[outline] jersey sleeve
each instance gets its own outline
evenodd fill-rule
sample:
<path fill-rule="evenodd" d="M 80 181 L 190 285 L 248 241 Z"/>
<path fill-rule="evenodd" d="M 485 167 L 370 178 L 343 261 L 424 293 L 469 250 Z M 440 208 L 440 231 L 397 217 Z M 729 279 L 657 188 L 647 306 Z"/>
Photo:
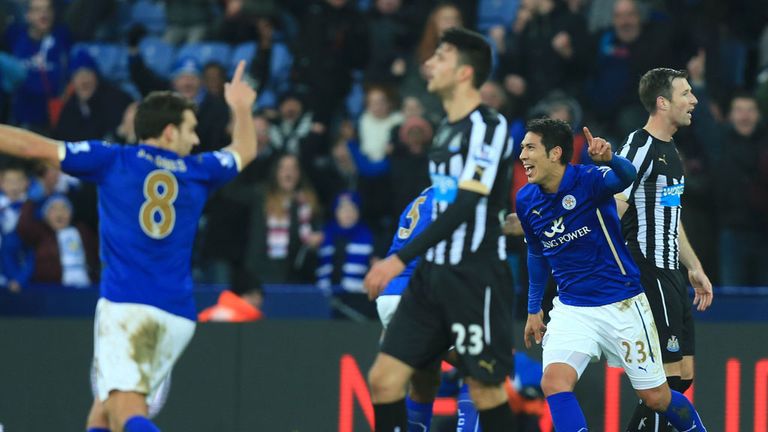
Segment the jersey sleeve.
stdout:
<path fill-rule="evenodd" d="M 635 180 L 621 192 L 617 194 L 618 198 L 628 202 L 632 202 L 639 180 L 638 176 L 644 166 L 647 166 L 649 157 L 652 158 L 650 150 L 650 143 L 644 142 L 633 142 L 634 132 L 619 149 L 616 153 L 617 154 L 629 160 L 637 171 Z"/>
<path fill-rule="evenodd" d="M 582 166 L 584 173 L 583 177 L 589 185 L 592 194 L 600 199 L 611 198 L 617 193 L 621 193 L 630 185 L 635 182 L 637 174 L 636 169 L 630 161 L 623 157 L 615 154 L 608 165 L 598 166 L 594 165 L 586 166 Z"/>
<path fill-rule="evenodd" d="M 473 124 L 470 134 L 468 151 L 466 162 L 458 183 L 458 188 L 478 193 L 484 196 L 489 195 L 495 181 L 498 169 L 501 161 L 510 157 L 513 149 L 513 144 L 509 138 L 508 129 L 506 121 L 502 116 L 498 116 L 498 121 L 490 122 L 484 121 L 479 113 L 475 112 L 471 116 Z"/>
<path fill-rule="evenodd" d="M 61 169 L 66 173 L 84 180 L 98 183 L 102 181 L 107 173 L 110 172 L 120 150 L 120 146 L 98 141 L 81 141 L 79 142 L 64 142 L 59 151 L 59 155 L 61 162 Z"/>
<path fill-rule="evenodd" d="M 219 151 L 202 153 L 199 157 L 200 163 L 203 169 L 207 174 L 209 187 L 213 189 L 218 188 L 236 177 L 241 169 L 241 161 L 239 156 L 236 152 L 229 150 L 221 150 Z"/>

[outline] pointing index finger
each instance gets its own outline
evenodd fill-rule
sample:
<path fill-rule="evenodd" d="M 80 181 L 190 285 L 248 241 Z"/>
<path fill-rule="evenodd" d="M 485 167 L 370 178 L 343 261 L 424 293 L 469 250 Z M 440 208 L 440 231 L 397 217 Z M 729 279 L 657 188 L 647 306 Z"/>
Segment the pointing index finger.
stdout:
<path fill-rule="evenodd" d="M 588 143 L 588 145 L 591 145 L 593 141 L 593 137 L 587 126 L 583 127 L 583 131 Z"/>
<path fill-rule="evenodd" d="M 241 59 L 238 63 L 236 70 L 231 81 L 232 83 L 236 83 L 242 81 L 242 77 L 244 72 L 245 65 L 245 61 Z"/>

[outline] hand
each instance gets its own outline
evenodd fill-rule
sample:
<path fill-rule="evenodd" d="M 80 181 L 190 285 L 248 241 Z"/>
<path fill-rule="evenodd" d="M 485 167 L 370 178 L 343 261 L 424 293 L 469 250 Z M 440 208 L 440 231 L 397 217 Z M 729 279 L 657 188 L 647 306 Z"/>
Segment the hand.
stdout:
<path fill-rule="evenodd" d="M 401 77 L 406 73 L 407 67 L 405 60 L 401 58 L 396 58 L 393 62 L 390 67 L 390 72 L 393 76 L 397 77 Z"/>
<path fill-rule="evenodd" d="M 504 226 L 503 224 L 502 231 L 505 236 L 506 235 L 520 236 L 523 235 L 523 231 L 520 220 L 516 213 L 511 213 L 506 216 Z"/>
<path fill-rule="evenodd" d="M 696 84 L 703 84 L 704 82 L 706 67 L 706 51 L 702 49 L 699 49 L 698 53 L 689 60 L 687 64 L 687 71 L 688 71 L 691 83 Z"/>
<path fill-rule="evenodd" d="M 225 99 L 227 103 L 233 110 L 242 109 L 246 109 L 251 110 L 256 99 L 256 92 L 248 83 L 243 80 L 244 71 L 246 63 L 243 59 L 238 64 L 238 65 L 231 81 L 225 84 Z"/>
<path fill-rule="evenodd" d="M 694 270 L 689 270 L 688 273 L 689 279 L 694 289 L 695 295 L 692 305 L 697 306 L 697 311 L 704 311 L 712 304 L 713 298 L 713 294 L 712 285 L 709 279 L 702 269 L 698 269 Z"/>
<path fill-rule="evenodd" d="M 19 282 L 15 280 L 10 280 L 7 285 L 8 290 L 13 293 L 17 293 L 21 292 L 21 286 Z"/>
<path fill-rule="evenodd" d="M 611 145 L 605 139 L 598 137 L 594 138 L 588 128 L 584 126 L 583 131 L 588 143 L 588 153 L 594 162 L 609 162 L 612 158 Z"/>
<path fill-rule="evenodd" d="M 541 344 L 543 337 L 547 329 L 543 322 L 543 311 L 540 310 L 537 314 L 528 314 L 528 318 L 525 327 L 524 336 L 524 340 L 526 348 L 530 348 L 532 345 L 530 338 L 531 336 L 535 340 L 536 344 Z"/>
<path fill-rule="evenodd" d="M 310 248 L 314 249 L 318 248 L 324 239 L 324 232 L 313 232 L 306 236 L 305 242 Z"/>
<path fill-rule="evenodd" d="M 369 271 L 364 280 L 364 286 L 368 293 L 369 300 L 373 300 L 377 298 L 381 292 L 393 278 L 399 274 L 404 270 L 405 266 L 398 256 L 394 254 L 374 264 Z"/>
<path fill-rule="evenodd" d="M 570 37 L 568 33 L 564 31 L 561 31 L 554 36 L 551 43 L 554 50 L 562 57 L 567 59 L 571 58 L 573 54 L 573 50 Z"/>
<path fill-rule="evenodd" d="M 511 94 L 515 96 L 521 96 L 525 93 L 526 89 L 526 82 L 524 78 L 515 74 L 507 75 L 504 80 L 504 86 L 507 91 Z"/>

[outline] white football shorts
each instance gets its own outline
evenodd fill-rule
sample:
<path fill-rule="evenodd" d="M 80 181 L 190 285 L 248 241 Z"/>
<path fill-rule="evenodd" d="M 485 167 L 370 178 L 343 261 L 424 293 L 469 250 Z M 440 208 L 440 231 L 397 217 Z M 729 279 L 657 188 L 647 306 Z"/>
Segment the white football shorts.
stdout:
<path fill-rule="evenodd" d="M 544 368 L 553 363 L 565 363 L 574 367 L 580 377 L 589 362 L 597 362 L 603 353 L 609 365 L 623 368 L 632 383 L 634 389 L 641 390 L 658 387 L 666 382 L 657 332 L 650 307 L 646 295 L 642 293 L 634 297 L 607 305 L 592 307 L 569 306 L 560 302 L 559 298 L 554 299 L 554 304 L 543 340 L 543 364 Z"/>
<path fill-rule="evenodd" d="M 98 400 L 105 401 L 112 390 L 127 391 L 145 394 L 147 403 L 151 402 L 194 334 L 196 323 L 190 320 L 148 305 L 132 303 L 115 303 L 101 297 L 97 304 L 94 328 L 94 357 L 95 381 Z"/>
<path fill-rule="evenodd" d="M 381 295 L 376 300 L 376 304 L 379 317 L 383 327 L 386 329 L 394 314 L 397 308 L 400 301 L 401 297 L 400 295 Z"/>

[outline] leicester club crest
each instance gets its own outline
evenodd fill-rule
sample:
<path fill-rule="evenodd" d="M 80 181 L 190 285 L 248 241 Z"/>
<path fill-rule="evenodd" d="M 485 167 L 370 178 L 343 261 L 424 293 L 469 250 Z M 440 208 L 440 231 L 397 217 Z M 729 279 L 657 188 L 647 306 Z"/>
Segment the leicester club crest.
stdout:
<path fill-rule="evenodd" d="M 576 201 L 575 197 L 572 195 L 566 195 L 562 200 L 562 206 L 567 210 L 571 210 L 575 207 L 577 202 Z"/>

